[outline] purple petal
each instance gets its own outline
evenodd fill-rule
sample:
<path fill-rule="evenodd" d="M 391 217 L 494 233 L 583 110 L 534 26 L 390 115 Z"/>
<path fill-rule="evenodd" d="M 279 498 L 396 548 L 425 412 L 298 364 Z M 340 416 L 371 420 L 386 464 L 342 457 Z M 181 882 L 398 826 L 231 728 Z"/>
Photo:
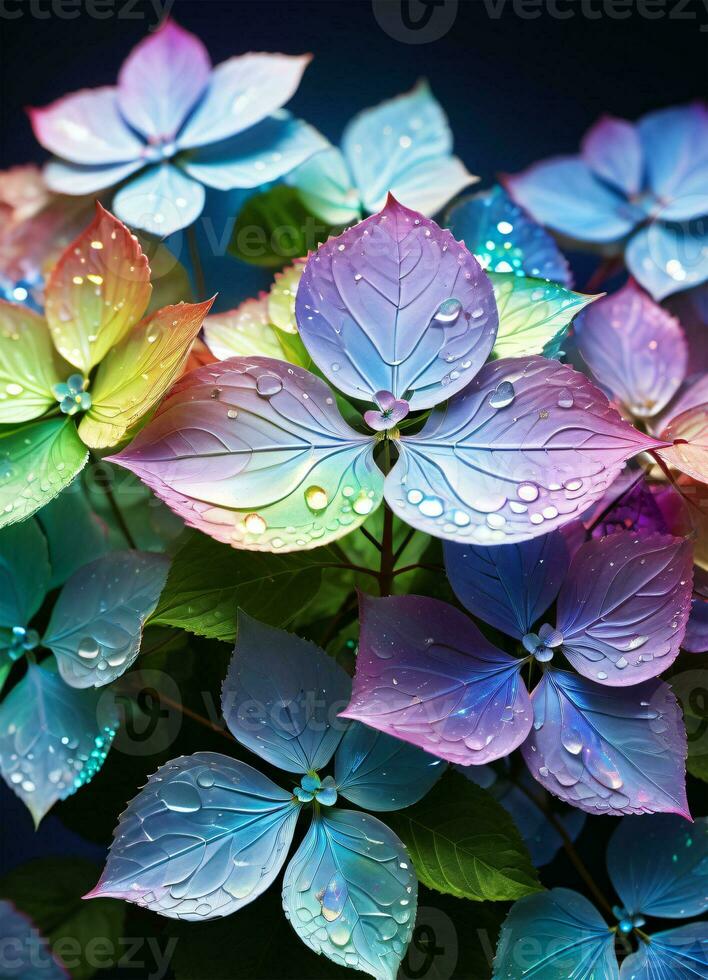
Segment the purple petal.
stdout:
<path fill-rule="evenodd" d="M 592 813 L 622 814 L 668 812 L 690 818 L 685 792 L 686 735 L 680 709 L 669 687 L 656 679 L 627 689 L 602 687 L 567 672 L 547 670 L 532 695 L 534 714 L 533 728 L 521 751 L 532 774 L 547 790 L 566 802 Z"/>
<path fill-rule="evenodd" d="M 637 535 L 629 530 L 587 542 L 575 555 L 558 599 L 557 626 L 563 635 L 563 652 L 574 667 L 587 678 L 613 687 L 635 684 L 657 675 L 670 666 L 678 654 L 689 614 L 692 586 L 692 549 L 690 541 L 661 534 Z"/>
<path fill-rule="evenodd" d="M 3 960 L 4 977 L 19 980 L 69 980 L 70 975 L 59 958 L 54 954 L 47 939 L 40 932 L 30 917 L 18 909 L 8 900 L 0 899 L 0 943 L 4 951 Z"/>
<path fill-rule="evenodd" d="M 655 221 L 638 231 L 630 240 L 625 253 L 625 260 L 631 273 L 643 287 L 658 301 L 674 293 L 699 285 L 708 279 L 708 223 L 697 221 L 684 226 L 666 224 L 661 221 Z"/>
<path fill-rule="evenodd" d="M 357 433 L 342 420 L 328 385 L 307 371 L 273 359 L 236 357 L 191 371 L 177 384 L 152 420 L 113 461 L 133 471 L 187 523 L 235 547 L 261 551 L 291 551 L 317 547 L 356 528 L 381 502 L 383 476 L 373 462 L 373 439 Z"/>
<path fill-rule="evenodd" d="M 296 297 L 296 314 L 302 340 L 319 368 L 346 394 L 371 401 L 378 390 L 386 390 L 409 401 L 411 409 L 429 408 L 464 387 L 484 363 L 493 346 L 498 323 L 492 287 L 475 259 L 450 233 L 390 197 L 385 209 L 324 244 L 307 262 Z"/>
<path fill-rule="evenodd" d="M 636 195 L 641 190 L 644 170 L 641 145 L 637 128 L 625 120 L 605 115 L 586 133 L 582 143 L 582 155 L 585 162 L 597 176 L 606 181 L 623 194 L 629 197 Z"/>
<path fill-rule="evenodd" d="M 311 55 L 296 56 L 266 53 L 250 53 L 231 58 L 215 67 L 211 74 L 209 86 L 200 104 L 179 135 L 178 144 L 180 148 L 200 147 L 226 139 L 249 128 L 274 113 L 288 102 L 299 86 L 304 71 L 311 59 Z"/>
<path fill-rule="evenodd" d="M 708 600 L 704 596 L 692 599 L 691 610 L 683 642 L 683 648 L 692 653 L 703 653 L 708 652 Z"/>
<path fill-rule="evenodd" d="M 466 390 L 432 415 L 419 435 L 400 438 L 400 458 L 385 482 L 385 495 L 390 506 L 404 521 L 427 533 L 452 540 L 469 540 L 476 544 L 509 544 L 542 535 L 574 519 L 605 492 L 629 457 L 660 444 L 629 426 L 610 406 L 605 396 L 583 375 L 562 364 L 539 357 L 499 360 L 486 365 Z"/>
<path fill-rule="evenodd" d="M 45 107 L 29 110 L 31 123 L 36 137 L 41 145 L 58 156 L 74 163 L 85 165 L 100 165 L 133 162 L 141 156 L 144 146 L 124 122 L 118 110 L 117 89 L 110 87 L 83 90 L 64 97 Z"/>
<path fill-rule="evenodd" d="M 569 561 L 567 548 L 560 532 L 553 532 L 523 544 L 505 545 L 489 548 L 445 542 L 444 549 L 446 572 L 459 601 L 473 614 L 510 636 L 521 639 L 554 600 L 567 572 Z"/>
<path fill-rule="evenodd" d="M 620 980 L 697 980 L 708 975 L 708 928 L 704 922 L 694 922 L 677 928 L 652 934 L 648 943 L 640 939 L 636 952 L 632 953 L 623 961 L 620 973 Z"/>
<path fill-rule="evenodd" d="M 559 157 L 543 161 L 518 174 L 505 177 L 505 186 L 516 202 L 526 209 L 535 220 L 574 239 L 587 242 L 610 242 L 623 238 L 644 216 L 640 209 L 630 204 L 621 196 L 595 177 L 589 167 L 578 157 Z"/>
<path fill-rule="evenodd" d="M 186 117 L 206 88 L 211 70 L 210 58 L 202 42 L 193 34 L 180 27 L 173 20 L 168 20 L 154 33 L 144 38 L 132 51 L 121 68 L 118 84 L 118 99 L 121 111 L 131 126 L 148 138 L 151 143 L 173 140 Z"/>
<path fill-rule="evenodd" d="M 686 371 L 688 352 L 683 331 L 679 323 L 631 280 L 623 289 L 592 304 L 580 314 L 575 323 L 578 348 L 596 380 L 638 417 L 649 417 L 657 414 L 666 406 L 683 381 Z"/>
<path fill-rule="evenodd" d="M 643 117 L 638 124 L 639 133 L 645 156 L 649 184 L 654 193 L 662 202 L 662 220 L 680 221 L 704 215 L 708 212 L 708 110 L 703 103 L 696 102 L 689 105 L 660 110 Z"/>
<path fill-rule="evenodd" d="M 531 725 L 529 696 L 520 677 L 521 663 L 491 645 L 465 615 L 445 603 L 425 597 L 401 596 L 377 599 L 361 595 L 361 629 L 352 699 L 343 715 L 418 746 L 439 757 L 464 765 L 481 764 L 505 756 L 524 741 Z"/>
<path fill-rule="evenodd" d="M 584 523 L 588 530 L 592 527 L 592 537 L 601 538 L 618 532 L 630 530 L 636 533 L 669 533 L 670 529 L 654 494 L 642 476 L 635 471 L 627 471 L 618 478 L 595 508 L 584 517 Z"/>

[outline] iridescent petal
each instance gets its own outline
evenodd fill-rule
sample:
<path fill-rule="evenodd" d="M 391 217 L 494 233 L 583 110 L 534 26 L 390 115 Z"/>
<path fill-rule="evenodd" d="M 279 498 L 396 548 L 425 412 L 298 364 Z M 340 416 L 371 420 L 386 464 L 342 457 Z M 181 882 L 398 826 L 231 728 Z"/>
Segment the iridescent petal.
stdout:
<path fill-rule="evenodd" d="M 270 53 L 250 53 L 230 58 L 214 68 L 208 88 L 198 107 L 186 124 L 177 141 L 180 148 L 194 148 L 221 141 L 250 128 L 281 108 L 293 96 L 299 85 L 304 71 L 311 59 L 311 55 L 296 56 Z"/>
<path fill-rule="evenodd" d="M 316 816 L 305 838 L 286 869 L 283 885 L 283 905 L 285 913 L 298 935 L 309 948 L 338 964 L 356 969 L 381 980 L 394 980 L 412 934 L 417 906 L 417 880 L 405 847 L 395 834 L 376 818 L 357 811 L 333 810 Z"/>
<path fill-rule="evenodd" d="M 567 672 L 547 670 L 532 695 L 534 714 L 533 730 L 522 748 L 524 758 L 533 776 L 549 791 L 561 799 L 590 813 L 633 814 L 667 812 L 689 817 L 685 788 L 686 735 L 680 709 L 668 686 L 654 679 L 627 689 L 602 687 Z"/>
<path fill-rule="evenodd" d="M 326 139 L 311 126 L 280 110 L 276 115 L 269 116 L 247 130 L 221 142 L 197 150 L 184 161 L 183 168 L 190 176 L 208 186 L 222 191 L 237 188 L 253 188 L 278 179 L 319 151 L 328 147 Z"/>
<path fill-rule="evenodd" d="M 233 358 L 192 372 L 178 383 L 153 419 L 113 461 L 133 471 L 185 521 L 218 539 L 249 550 L 286 551 L 316 547 L 353 530 L 381 503 L 383 476 L 373 462 L 373 441 L 349 428 L 340 416 L 329 388 L 311 373 L 268 358 Z"/>
<path fill-rule="evenodd" d="M 294 334 L 298 332 L 295 310 L 296 297 L 299 284 L 306 263 L 306 259 L 298 259 L 289 266 L 275 274 L 275 280 L 268 294 L 267 311 L 270 322 L 280 330 Z"/>
<path fill-rule="evenodd" d="M 524 976 L 548 980 L 619 980 L 619 970 L 614 950 L 615 936 L 592 904 L 579 893 L 563 888 L 555 888 L 550 891 L 522 898 L 514 904 L 502 928 L 494 962 L 494 977 L 518 980 Z"/>
<path fill-rule="evenodd" d="M 631 238 L 625 252 L 625 259 L 630 272 L 638 281 L 656 300 L 661 300 L 673 293 L 699 285 L 708 279 L 708 222 L 695 221 L 685 225 L 667 224 L 660 221 L 655 221 L 640 230 Z"/>
<path fill-rule="evenodd" d="M 377 811 L 387 811 L 401 809 L 417 802 L 424 797 L 445 771 L 445 764 L 421 749 L 354 721 L 347 729 L 337 751 L 335 759 L 335 777 L 338 793 L 363 809 Z"/>
<path fill-rule="evenodd" d="M 122 119 L 117 105 L 117 89 L 111 86 L 93 89 L 86 89 L 66 96 L 44 107 L 29 110 L 30 119 L 36 138 L 47 150 L 68 161 L 84 165 L 97 165 L 125 163 L 137 160 L 143 152 L 143 144 Z"/>
<path fill-rule="evenodd" d="M 708 483 L 708 403 L 703 403 L 672 418 L 662 433 L 662 438 L 669 442 L 674 442 L 673 446 L 659 451 L 659 455 L 668 463 L 702 483 Z"/>
<path fill-rule="evenodd" d="M 86 165 L 55 160 L 51 160 L 44 169 L 44 175 L 48 187 L 57 194 L 76 195 L 93 195 L 97 192 L 116 185 L 143 168 L 145 164 L 143 158 L 125 163 L 102 165 Z"/>
<path fill-rule="evenodd" d="M 521 173 L 505 177 L 505 186 L 516 202 L 526 209 L 535 220 L 573 239 L 588 242 L 611 242 L 626 236 L 644 216 L 640 208 L 631 204 L 604 183 L 596 178 L 586 163 L 573 156 L 552 158 L 536 164 Z"/>
<path fill-rule="evenodd" d="M 476 180 L 456 158 L 452 157 L 452 135 L 445 114 L 425 82 L 421 82 L 411 91 L 358 114 L 347 126 L 342 139 L 343 152 L 367 211 L 371 213 L 384 207 L 389 191 L 410 208 L 431 216 L 467 185 Z"/>
<path fill-rule="evenodd" d="M 121 112 L 131 126 L 153 142 L 173 140 L 181 125 L 207 86 L 211 70 L 209 55 L 201 41 L 193 34 L 180 27 L 172 20 L 166 20 L 155 33 L 149 34 L 135 46 L 123 64 L 119 75 L 117 96 Z"/>
<path fill-rule="evenodd" d="M 0 627 L 27 627 L 42 603 L 49 585 L 51 574 L 46 539 L 34 519 L 2 529 L 0 533 Z"/>
<path fill-rule="evenodd" d="M 415 596 L 395 596 L 377 600 L 362 594 L 360 640 L 351 702 L 342 714 L 418 746 L 439 757 L 464 765 L 482 764 L 507 755 L 525 740 L 532 723 L 529 696 L 519 675 L 522 664 L 490 644 L 467 616 L 439 600 Z"/>
<path fill-rule="evenodd" d="M 361 204 L 359 192 L 354 186 L 352 176 L 340 150 L 334 147 L 317 153 L 287 176 L 286 182 L 297 189 L 300 197 L 307 208 L 322 220 L 335 227 L 351 224 L 359 220 L 361 216 Z"/>
<path fill-rule="evenodd" d="M 173 760 L 159 769 L 121 815 L 100 881 L 85 898 L 108 896 L 129 901 L 167 917 L 200 922 L 230 914 L 257 898 L 277 877 L 290 847 L 300 807 L 293 797 L 249 765 L 216 753 L 201 752 Z"/>
<path fill-rule="evenodd" d="M 75 688 L 101 687 L 122 675 L 138 657 L 144 622 L 155 608 L 167 576 L 169 562 L 164 556 L 133 551 L 111 552 L 80 568 L 66 583 L 54 607 L 43 642 L 56 655 L 60 673 L 65 682 Z"/>
<path fill-rule="evenodd" d="M 632 953 L 623 961 L 620 973 L 620 980 L 697 980 L 708 975 L 708 926 L 703 922 L 696 922 L 670 930 L 652 934 L 648 943 L 640 939 L 636 952 Z"/>
<path fill-rule="evenodd" d="M 708 908 L 708 897 L 705 886 L 705 873 L 708 862 L 708 817 L 697 818 L 691 825 L 679 816 L 659 814 L 648 820 L 637 817 L 625 817 L 612 834 L 607 851 L 607 868 L 614 888 L 630 916 L 639 915 L 666 918 L 687 918 L 703 914 Z"/>
<path fill-rule="evenodd" d="M 57 402 L 52 387 L 66 376 L 68 366 L 59 359 L 52 345 L 49 329 L 44 319 L 25 307 L 0 301 L 0 424 L 23 422 L 38 417 Z"/>
<path fill-rule="evenodd" d="M 550 234 L 532 220 L 511 198 L 501 186 L 497 185 L 490 189 L 463 199 L 451 209 L 445 222 L 457 240 L 461 239 L 487 272 L 507 273 L 551 280 L 567 287 L 572 286 L 572 276 L 567 262 Z"/>
<path fill-rule="evenodd" d="M 163 308 L 139 323 L 106 355 L 99 367 L 91 389 L 92 405 L 79 425 L 79 435 L 85 443 L 93 448 L 103 448 L 116 445 L 160 400 L 173 383 L 182 373 L 193 342 L 213 301 L 197 304 L 180 304 Z"/>
<path fill-rule="evenodd" d="M 701 597 L 692 599 L 691 611 L 682 645 L 684 649 L 692 653 L 703 653 L 708 652 L 708 599 Z"/>
<path fill-rule="evenodd" d="M 639 534 L 655 533 L 668 534 L 670 528 L 657 502 L 657 497 L 640 473 L 628 469 L 613 483 L 606 494 L 595 507 L 587 512 L 583 519 L 584 526 L 591 531 L 593 538 L 601 538 L 608 535 L 629 530 Z"/>
<path fill-rule="evenodd" d="M 68 980 L 69 974 L 59 960 L 53 953 L 46 938 L 42 936 L 30 918 L 19 911 L 8 901 L 0 899 L 0 947 L 4 950 L 3 961 L 3 972 L 5 977 L 20 980 Z"/>
<path fill-rule="evenodd" d="M 271 764 L 289 772 L 302 773 L 323 768 L 330 761 L 347 725 L 337 719 L 337 712 L 347 703 L 352 683 L 343 668 L 316 645 L 295 635 L 263 624 L 240 612 L 237 640 L 230 666 L 222 690 L 222 711 L 227 724 L 238 741 Z"/>
<path fill-rule="evenodd" d="M 50 588 L 55 588 L 61 585 L 82 565 L 99 557 L 109 549 L 109 527 L 92 509 L 80 480 L 78 480 L 41 509 L 37 516 L 47 542 L 51 572 Z M 97 492 L 103 492 L 103 488 L 97 487 Z"/>
<path fill-rule="evenodd" d="M 52 271 L 46 290 L 46 315 L 55 345 L 63 357 L 86 375 L 143 315 L 151 294 L 149 264 L 135 236 L 97 202 L 95 219 L 66 250 Z"/>
<path fill-rule="evenodd" d="M 649 183 L 654 193 L 663 203 L 662 216 L 665 220 L 679 221 L 705 215 L 708 209 L 708 109 L 701 101 L 689 105 L 664 109 L 645 116 L 637 123 L 646 161 Z"/>
<path fill-rule="evenodd" d="M 102 766 L 118 725 L 118 715 L 112 694 L 89 691 L 76 691 L 64 683 L 51 665 L 30 663 L 24 677 L 10 692 L 0 706 L 0 771 L 7 784 L 29 808 L 36 826 L 56 801 L 65 799 L 90 780 Z"/>
<path fill-rule="evenodd" d="M 575 330 L 579 351 L 598 382 L 616 398 L 623 402 L 632 414 L 639 417 L 650 417 L 661 411 L 674 395 L 683 381 L 686 372 L 688 352 L 683 331 L 679 323 L 631 280 L 623 288 L 591 305 L 578 319 Z"/>
<path fill-rule="evenodd" d="M 569 522 L 601 496 L 631 456 L 660 444 L 629 426 L 610 406 L 605 396 L 585 376 L 560 363 L 539 357 L 498 360 L 486 365 L 465 390 L 432 415 L 419 435 L 399 439 L 400 458 L 385 482 L 386 499 L 396 514 L 409 524 L 434 536 L 483 544 L 513 543 L 542 535 Z"/>
<path fill-rule="evenodd" d="M 122 187 L 114 196 L 113 205 L 116 214 L 131 227 L 142 229 L 155 236 L 167 236 L 192 224 L 202 212 L 206 195 L 203 186 L 169 163 L 165 163 L 148 169 Z"/>
<path fill-rule="evenodd" d="M 308 261 L 297 291 L 296 312 L 301 338 L 319 368 L 346 394 L 372 401 L 376 392 L 383 389 L 409 401 L 412 410 L 430 407 L 464 387 L 483 364 L 491 350 L 497 330 L 497 316 L 491 284 L 467 249 L 433 222 L 403 207 L 391 196 L 384 210 L 325 243 Z"/>
<path fill-rule="evenodd" d="M 204 324 L 204 332 L 206 343 L 213 354 L 221 361 L 234 356 L 261 356 L 283 360 L 283 351 L 276 332 L 270 324 L 268 308 L 268 295 L 264 293 L 257 298 L 247 299 L 234 310 L 213 314 L 207 317 Z"/>
<path fill-rule="evenodd" d="M 569 562 L 568 552 L 562 533 L 553 532 L 519 545 L 503 545 L 491 548 L 445 542 L 444 549 L 446 571 L 450 582 L 460 602 L 472 613 L 508 635 L 520 639 L 531 630 L 532 626 L 553 602 L 567 573 Z"/>
<path fill-rule="evenodd" d="M 610 116 L 605 114 L 585 135 L 582 142 L 582 155 L 585 162 L 597 176 L 628 197 L 632 197 L 641 191 L 644 172 L 644 164 L 641 144 L 637 127 L 625 120 Z"/>
<path fill-rule="evenodd" d="M 559 595 L 557 611 L 557 627 L 563 635 L 563 652 L 573 666 L 585 677 L 603 684 L 620 687 L 645 681 L 667 669 L 678 655 L 690 611 L 693 563 L 691 541 L 660 534 L 638 535 L 631 531 L 619 531 L 607 537 L 590 540 L 576 553 Z"/>

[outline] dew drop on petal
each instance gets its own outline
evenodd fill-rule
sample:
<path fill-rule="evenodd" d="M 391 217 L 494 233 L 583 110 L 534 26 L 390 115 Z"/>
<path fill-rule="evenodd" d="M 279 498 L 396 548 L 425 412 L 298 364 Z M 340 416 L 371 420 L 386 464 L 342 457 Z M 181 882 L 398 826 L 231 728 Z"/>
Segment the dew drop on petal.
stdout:
<path fill-rule="evenodd" d="M 496 389 L 490 396 L 489 403 L 493 408 L 498 409 L 505 408 L 513 403 L 515 396 L 515 390 L 513 384 L 508 381 L 501 381 Z"/>

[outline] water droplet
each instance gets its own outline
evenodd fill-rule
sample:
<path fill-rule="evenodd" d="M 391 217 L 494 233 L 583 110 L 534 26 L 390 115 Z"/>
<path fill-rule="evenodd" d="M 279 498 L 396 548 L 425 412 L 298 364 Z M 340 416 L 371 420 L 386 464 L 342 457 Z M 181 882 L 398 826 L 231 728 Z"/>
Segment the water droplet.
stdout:
<path fill-rule="evenodd" d="M 489 403 L 493 408 L 498 409 L 504 408 L 510 405 L 514 401 L 515 395 L 515 391 L 512 383 L 508 381 L 501 381 L 496 389 L 490 396 Z"/>
<path fill-rule="evenodd" d="M 462 309 L 462 305 L 460 301 L 453 297 L 442 302 L 434 315 L 433 319 L 439 323 L 446 324 L 454 322 L 458 317 Z"/>
<path fill-rule="evenodd" d="M 99 645 L 93 637 L 89 636 L 85 636 L 80 641 L 77 648 L 77 652 L 80 657 L 87 660 L 93 660 L 98 656 L 99 650 Z"/>
<path fill-rule="evenodd" d="M 201 798 L 196 788 L 189 783 L 177 780 L 158 788 L 157 795 L 168 808 L 174 812 L 187 813 L 194 813 L 201 809 Z"/>
<path fill-rule="evenodd" d="M 361 516 L 365 515 L 371 512 L 374 506 L 373 502 L 363 490 L 354 502 L 352 506 L 355 513 Z"/>
<path fill-rule="evenodd" d="M 238 411 L 235 409 L 229 409 L 227 412 L 227 417 L 230 419 L 236 419 L 238 416 Z"/>
<path fill-rule="evenodd" d="M 438 517 L 442 515 L 444 508 L 443 502 L 439 497 L 424 497 L 419 504 L 419 509 L 422 514 L 427 517 L 432 518 Z"/>
<path fill-rule="evenodd" d="M 557 403 L 560 408 L 568 409 L 573 407 L 574 401 L 572 393 L 564 388 L 558 395 Z"/>
<path fill-rule="evenodd" d="M 531 483 L 523 483 L 518 486 L 517 491 L 519 498 L 527 502 L 532 502 L 536 500 L 540 494 L 537 486 Z"/>
<path fill-rule="evenodd" d="M 201 787 L 206 789 L 215 786 L 215 775 L 210 771 L 203 771 L 197 778 L 197 784 Z"/>
<path fill-rule="evenodd" d="M 270 397 L 280 392 L 283 386 L 281 380 L 275 376 L 266 374 L 258 377 L 256 384 L 256 388 L 259 395 L 266 397 Z"/>
<path fill-rule="evenodd" d="M 265 532 L 267 526 L 265 521 L 258 513 L 251 513 L 245 516 L 244 522 L 245 528 L 248 533 L 255 534 L 261 534 Z"/>
<path fill-rule="evenodd" d="M 418 505 L 423 499 L 424 494 L 420 490 L 416 489 L 410 489 L 407 494 L 407 498 L 408 502 L 414 505 Z"/>
<path fill-rule="evenodd" d="M 328 497 L 326 491 L 321 487 L 314 485 L 307 488 L 305 492 L 305 499 L 308 507 L 312 510 L 316 512 L 324 510 L 328 504 Z"/>
<path fill-rule="evenodd" d="M 22 394 L 24 388 L 19 384 L 15 383 L 11 383 L 6 386 L 6 391 L 9 395 L 16 396 Z"/>

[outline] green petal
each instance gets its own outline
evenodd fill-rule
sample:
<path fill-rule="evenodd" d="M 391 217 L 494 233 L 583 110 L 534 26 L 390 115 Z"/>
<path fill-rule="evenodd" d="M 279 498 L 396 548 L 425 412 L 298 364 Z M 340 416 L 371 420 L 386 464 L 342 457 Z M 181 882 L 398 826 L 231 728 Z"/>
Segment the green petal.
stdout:
<path fill-rule="evenodd" d="M 63 365 L 53 347 L 48 327 L 43 318 L 28 309 L 0 301 L 0 424 L 24 422 L 36 418 L 57 403 L 52 389 L 70 370 L 67 365 Z"/>

